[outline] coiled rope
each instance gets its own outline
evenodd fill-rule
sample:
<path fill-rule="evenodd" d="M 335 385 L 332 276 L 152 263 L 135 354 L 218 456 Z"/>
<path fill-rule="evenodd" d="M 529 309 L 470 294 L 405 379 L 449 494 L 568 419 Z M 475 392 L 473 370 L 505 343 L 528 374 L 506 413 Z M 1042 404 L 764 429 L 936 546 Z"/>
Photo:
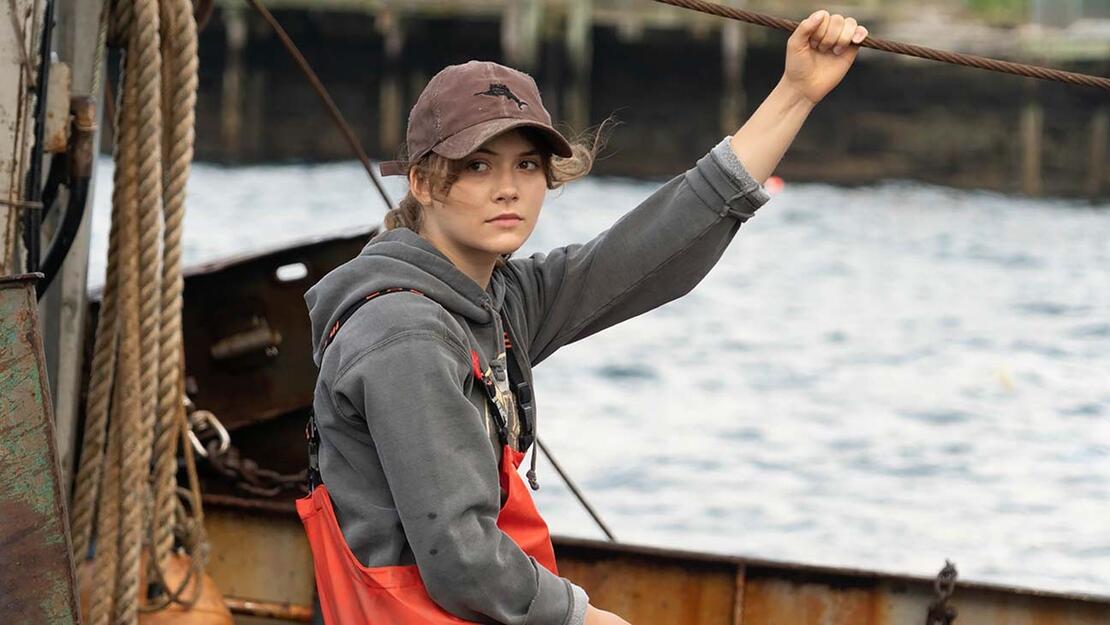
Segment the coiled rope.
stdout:
<path fill-rule="evenodd" d="M 109 45 L 120 48 L 122 85 L 116 110 L 115 168 L 107 275 L 97 328 L 86 409 L 86 424 L 71 514 L 74 560 L 84 563 L 91 545 L 96 545 L 91 574 L 91 596 L 85 621 L 93 625 L 137 623 L 139 611 L 192 601 L 180 599 L 182 588 L 199 575 L 205 552 L 198 497 L 178 490 L 176 482 L 176 450 L 186 426 L 183 385 L 181 240 L 185 187 L 193 154 L 197 71 L 197 40 L 191 0 L 106 0 L 101 26 Z M 164 571 L 174 553 L 175 527 L 192 556 L 192 568 L 181 586 L 147 598 L 148 580 L 165 586 Z M 195 494 L 194 472 L 190 471 L 190 485 Z M 183 508 L 178 495 L 190 500 Z"/>
<path fill-rule="evenodd" d="M 1097 88 L 1110 91 L 1110 79 L 1101 77 L 1026 64 L 993 59 L 974 55 L 944 51 L 917 45 L 869 37 L 858 45 L 863 47 L 957 65 L 1034 78 Z M 654 0 L 661 3 L 793 33 L 799 22 L 735 8 L 701 0 Z"/>

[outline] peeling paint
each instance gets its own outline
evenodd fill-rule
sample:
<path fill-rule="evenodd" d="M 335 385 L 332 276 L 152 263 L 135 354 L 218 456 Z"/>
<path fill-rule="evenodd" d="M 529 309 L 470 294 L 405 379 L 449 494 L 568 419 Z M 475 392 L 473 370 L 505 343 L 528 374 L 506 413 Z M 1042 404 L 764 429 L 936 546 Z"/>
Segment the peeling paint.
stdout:
<path fill-rule="evenodd" d="M 0 614 L 4 614 L 4 622 L 67 624 L 77 623 L 74 568 L 71 561 L 59 467 L 56 456 L 50 404 L 38 322 L 33 278 L 0 279 L 0 473 L 4 478 L 0 483 L 0 551 L 3 555 L 3 564 L 0 568 Z"/>

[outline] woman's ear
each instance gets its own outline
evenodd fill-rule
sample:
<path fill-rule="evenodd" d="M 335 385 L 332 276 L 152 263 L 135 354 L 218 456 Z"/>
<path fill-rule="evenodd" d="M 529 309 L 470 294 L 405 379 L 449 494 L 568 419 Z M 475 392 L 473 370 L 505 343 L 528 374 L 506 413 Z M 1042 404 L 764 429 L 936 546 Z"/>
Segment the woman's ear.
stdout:
<path fill-rule="evenodd" d="M 410 191 L 414 198 L 423 206 L 429 206 L 431 203 L 431 195 L 427 179 L 419 175 L 416 167 L 410 167 L 408 175 Z"/>

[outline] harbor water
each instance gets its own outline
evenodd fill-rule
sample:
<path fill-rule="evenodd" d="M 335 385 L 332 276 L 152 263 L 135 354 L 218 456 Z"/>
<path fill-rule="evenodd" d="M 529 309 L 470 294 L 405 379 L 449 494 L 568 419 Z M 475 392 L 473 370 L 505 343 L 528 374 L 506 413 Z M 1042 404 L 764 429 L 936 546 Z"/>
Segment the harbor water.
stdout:
<path fill-rule="evenodd" d="M 905 183 L 849 188 L 790 183 L 746 224 L 710 275 L 687 297 L 565 348 L 535 369 L 541 436 L 624 542 L 931 576 L 950 558 L 958 565 L 962 579 L 1110 595 L 1110 206 L 1055 200 L 1036 200 Z M 186 265 L 380 224 L 385 209 L 358 163 L 235 167 L 195 166 L 189 185 L 184 250 Z M 589 177 L 549 195 L 538 228 L 520 255 L 587 240 L 602 231 L 658 187 L 661 182 Z M 548 463 L 540 459 L 538 505 L 556 534 L 602 537 Z M 104 280 L 112 165 L 104 158 L 97 174 L 90 287 Z M 404 186 L 392 178 L 386 186 L 397 200 Z"/>

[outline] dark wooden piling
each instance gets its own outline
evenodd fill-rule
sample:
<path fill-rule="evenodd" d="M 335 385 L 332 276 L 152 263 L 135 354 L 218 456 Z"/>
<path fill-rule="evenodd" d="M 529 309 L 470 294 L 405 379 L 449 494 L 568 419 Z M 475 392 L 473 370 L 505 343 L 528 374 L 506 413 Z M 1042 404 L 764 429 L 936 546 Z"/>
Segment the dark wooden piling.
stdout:
<path fill-rule="evenodd" d="M 403 19 L 389 8 L 384 8 L 376 15 L 376 25 L 383 39 L 384 55 L 384 64 L 379 95 L 379 147 L 382 153 L 393 155 L 403 140 L 403 133 L 406 123 L 401 83 L 401 68 L 404 45 Z"/>
<path fill-rule="evenodd" d="M 576 131 L 584 130 L 589 124 L 590 114 L 590 91 L 593 47 L 592 46 L 592 0 L 568 0 L 565 45 L 571 72 L 570 84 L 565 87 L 565 118 Z"/>
<path fill-rule="evenodd" d="M 1031 99 L 1023 108 L 1021 126 L 1022 156 L 1022 189 L 1025 194 L 1032 196 L 1041 196 L 1043 187 L 1042 170 L 1042 160 L 1044 116 L 1043 108 L 1039 102 Z"/>
<path fill-rule="evenodd" d="M 1092 117 L 1090 135 L 1090 149 L 1089 172 L 1086 187 L 1086 193 L 1089 198 L 1094 199 L 1100 196 L 1107 173 L 1107 157 L 1108 135 L 1110 135 L 1110 108 L 1104 104 L 1097 109 Z"/>
<path fill-rule="evenodd" d="M 742 80 L 742 75 L 747 49 L 746 25 L 736 21 L 730 21 L 721 27 L 722 79 L 722 92 L 720 114 L 722 132 L 727 135 L 731 135 L 738 129 L 743 118 L 746 101 Z M 743 4 L 742 0 L 731 0 L 730 4 L 738 7 Z"/>
<path fill-rule="evenodd" d="M 244 57 L 248 32 L 247 21 L 242 7 L 225 7 L 222 12 L 226 41 L 226 55 L 223 74 L 221 105 L 221 123 L 223 147 L 226 158 L 231 161 L 241 160 L 243 153 L 242 136 L 244 113 L 243 109 Z"/>

